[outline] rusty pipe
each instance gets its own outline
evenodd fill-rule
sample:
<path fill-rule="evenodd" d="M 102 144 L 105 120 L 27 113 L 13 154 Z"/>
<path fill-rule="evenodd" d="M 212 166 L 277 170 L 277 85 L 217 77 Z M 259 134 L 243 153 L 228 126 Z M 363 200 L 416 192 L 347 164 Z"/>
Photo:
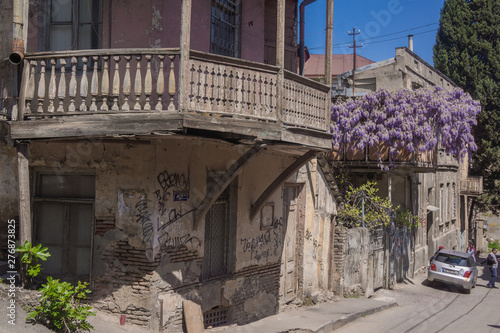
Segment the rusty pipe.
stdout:
<path fill-rule="evenodd" d="M 13 34 L 12 47 L 12 51 L 9 57 L 10 62 L 15 65 L 19 65 L 23 61 L 24 57 L 25 48 L 23 36 L 23 9 L 24 11 L 23 4 L 24 0 L 13 0 Z"/>

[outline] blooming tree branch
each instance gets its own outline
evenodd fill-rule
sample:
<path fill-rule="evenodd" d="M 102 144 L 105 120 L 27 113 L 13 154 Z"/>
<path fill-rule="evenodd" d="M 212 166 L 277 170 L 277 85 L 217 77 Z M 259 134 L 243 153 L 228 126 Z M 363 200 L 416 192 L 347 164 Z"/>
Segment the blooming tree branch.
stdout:
<path fill-rule="evenodd" d="M 469 94 L 458 88 L 450 92 L 436 86 L 431 88 L 424 88 L 412 91 L 404 89 L 391 93 L 384 89 L 366 95 L 362 98 L 348 100 L 342 103 L 333 105 L 331 109 L 331 124 L 332 142 L 334 147 L 343 147 L 349 145 L 353 148 L 362 149 L 385 143 L 389 149 L 389 166 L 394 165 L 393 162 L 398 154 L 405 149 L 409 152 L 420 152 L 431 151 L 437 146 L 439 137 L 441 146 L 447 153 L 455 155 L 458 161 L 477 149 L 471 131 L 471 127 L 476 124 L 476 117 L 481 111 L 480 103 L 472 99 Z M 379 156 L 379 163 L 383 162 Z"/>

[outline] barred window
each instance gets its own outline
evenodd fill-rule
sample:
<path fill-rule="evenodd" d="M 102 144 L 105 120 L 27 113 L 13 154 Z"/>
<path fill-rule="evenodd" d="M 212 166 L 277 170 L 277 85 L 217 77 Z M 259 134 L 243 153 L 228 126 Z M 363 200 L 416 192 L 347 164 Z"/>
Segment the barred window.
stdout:
<path fill-rule="evenodd" d="M 239 0 L 212 0 L 211 11 L 211 35 L 210 52 L 216 54 L 233 57 L 238 57 L 239 41 L 239 23 L 240 19 L 239 14 Z"/>

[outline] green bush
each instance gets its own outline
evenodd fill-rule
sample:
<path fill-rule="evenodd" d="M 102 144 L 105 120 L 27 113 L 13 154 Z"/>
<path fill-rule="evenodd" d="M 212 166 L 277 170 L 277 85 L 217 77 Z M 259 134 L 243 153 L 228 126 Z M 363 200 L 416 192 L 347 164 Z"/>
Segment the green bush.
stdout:
<path fill-rule="evenodd" d="M 492 242 L 488 242 L 488 247 L 490 253 L 495 247 L 498 250 L 500 250 L 500 246 L 499 241 L 498 239 Z"/>
<path fill-rule="evenodd" d="M 31 287 L 33 283 L 33 279 L 39 274 L 42 268 L 41 268 L 40 264 L 36 264 L 39 260 L 46 261 L 50 254 L 47 247 L 43 247 L 39 244 L 33 247 L 30 242 L 26 241 L 24 245 L 20 245 L 16 248 L 16 252 L 23 254 L 21 258 L 21 262 L 24 266 L 25 278 L 24 285 L 27 287 Z"/>
<path fill-rule="evenodd" d="M 74 286 L 68 282 L 61 282 L 48 276 L 47 281 L 39 290 L 42 294 L 39 305 L 35 307 L 33 311 L 28 314 L 27 319 L 33 319 L 44 324 L 49 328 L 59 332 L 70 333 L 68 332 L 89 331 L 94 328 L 87 321 L 87 317 L 95 315 L 90 305 L 81 304 L 82 300 L 86 299 L 86 295 L 91 291 L 87 289 L 88 283 L 83 283 L 79 281 L 77 286 Z"/>

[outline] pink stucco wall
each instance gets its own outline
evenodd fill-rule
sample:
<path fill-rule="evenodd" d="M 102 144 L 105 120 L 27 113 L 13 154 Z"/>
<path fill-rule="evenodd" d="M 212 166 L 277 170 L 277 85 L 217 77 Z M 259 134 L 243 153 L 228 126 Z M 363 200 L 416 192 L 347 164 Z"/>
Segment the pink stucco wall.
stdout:
<path fill-rule="evenodd" d="M 139 48 L 162 47 L 179 47 L 181 1 L 147 0 L 140 1 L 120 0 L 103 0 L 103 25 L 102 42 L 103 48 Z M 241 59 L 264 62 L 265 58 L 265 31 L 276 31 L 275 10 L 276 0 L 255 0 L 253 1 L 242 1 L 241 16 L 240 55 Z M 211 2 L 207 0 L 192 0 L 191 31 L 191 49 L 208 52 L 210 48 L 210 28 Z M 30 33 L 28 43 L 28 51 L 35 52 L 44 49 L 39 42 L 39 32 L 43 32 L 44 14 L 38 0 L 30 3 Z M 295 20 L 297 0 L 286 0 L 287 23 L 287 50 L 293 48 L 296 37 L 290 35 L 290 31 L 295 31 Z M 271 15 L 266 15 L 266 10 L 275 12 Z M 276 42 L 268 39 L 267 44 Z"/>

